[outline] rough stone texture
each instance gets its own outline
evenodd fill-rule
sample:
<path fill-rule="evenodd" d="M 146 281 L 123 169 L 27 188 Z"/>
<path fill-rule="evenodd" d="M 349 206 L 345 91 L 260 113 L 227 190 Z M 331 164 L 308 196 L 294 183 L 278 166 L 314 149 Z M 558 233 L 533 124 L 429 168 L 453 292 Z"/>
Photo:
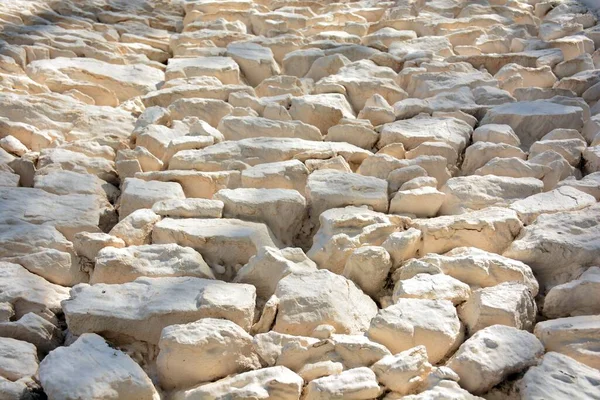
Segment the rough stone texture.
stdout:
<path fill-rule="evenodd" d="M 425 345 L 430 363 L 436 363 L 443 359 L 460 345 L 464 334 L 462 325 L 451 302 L 446 300 L 410 299 L 399 299 L 397 303 L 381 310 L 371 321 L 368 333 L 370 339 L 383 344 L 394 354 L 419 345 Z"/>
<path fill-rule="evenodd" d="M 74 334 L 93 332 L 109 332 L 126 335 L 141 340 L 157 344 L 163 328 L 168 325 L 191 322 L 206 317 L 230 319 L 248 331 L 253 320 L 255 301 L 255 288 L 249 285 L 227 283 L 219 281 L 187 277 L 163 278 L 144 278 L 118 285 L 98 284 L 91 286 L 83 284 L 74 288 L 69 299 L 62 303 L 70 331 Z"/>
<path fill-rule="evenodd" d="M 126 354 L 117 349 L 112 348 L 101 336 L 91 333 L 81 335 L 70 347 L 62 347 L 49 354 L 40 365 L 39 374 L 42 385 L 49 398 L 58 399 L 92 398 L 105 399 L 130 398 L 157 400 L 159 395 L 150 379 L 138 364 Z"/>
<path fill-rule="evenodd" d="M 523 370 L 537 363 L 537 359 L 545 352 L 542 344 L 533 334 L 511 327 L 500 325 L 494 325 L 479 331 L 460 346 L 456 353 L 449 360 L 446 365 L 456 372 L 460 377 L 460 385 L 472 393 L 481 394 L 486 392 L 509 375 Z"/>

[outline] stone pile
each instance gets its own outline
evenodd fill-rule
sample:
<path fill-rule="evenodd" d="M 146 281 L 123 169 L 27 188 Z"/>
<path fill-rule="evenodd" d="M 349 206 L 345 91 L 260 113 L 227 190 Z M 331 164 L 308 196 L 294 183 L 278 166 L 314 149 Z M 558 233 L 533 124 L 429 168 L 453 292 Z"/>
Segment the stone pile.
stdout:
<path fill-rule="evenodd" d="M 518 399 L 600 399 L 600 22 L 595 0 L 358 0 L 0 0 L 0 400 L 135 400 Z"/>

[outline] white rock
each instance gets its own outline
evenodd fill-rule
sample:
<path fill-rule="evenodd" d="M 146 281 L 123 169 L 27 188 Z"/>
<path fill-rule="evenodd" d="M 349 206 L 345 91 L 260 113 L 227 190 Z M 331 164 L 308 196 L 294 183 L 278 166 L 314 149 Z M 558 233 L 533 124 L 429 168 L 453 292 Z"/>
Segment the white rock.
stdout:
<path fill-rule="evenodd" d="M 437 215 L 445 200 L 446 194 L 438 190 L 434 187 L 427 186 L 411 189 L 401 187 L 399 191 L 395 194 L 390 203 L 390 213 L 394 213 L 408 215 L 414 215 L 419 218 L 433 217 Z"/>
<path fill-rule="evenodd" d="M 391 355 L 383 358 L 372 366 L 370 367 L 375 373 L 379 382 L 392 391 L 401 395 L 410 394 L 417 390 L 424 382 L 432 367 L 428 360 L 426 348 L 422 345 L 393 355 Z"/>
<path fill-rule="evenodd" d="M 382 247 L 376 246 L 364 246 L 355 250 L 350 256 L 346 262 L 343 273 L 345 277 L 351 280 L 367 294 L 374 298 L 384 286 L 392 264 L 389 253 Z"/>
<path fill-rule="evenodd" d="M 163 330 L 158 344 L 159 352 L 156 362 L 161 386 L 166 389 L 181 388 L 189 387 L 200 383 L 212 381 L 234 374 L 260 368 L 260 364 L 257 354 L 253 351 L 252 337 L 240 327 L 231 321 L 219 319 L 207 318 L 187 324 L 166 326 Z"/>
<path fill-rule="evenodd" d="M 145 208 L 134 211 L 118 223 L 110 230 L 109 234 L 124 241 L 126 245 L 137 245 L 150 244 L 152 230 L 155 224 L 161 220 L 161 217 L 150 210 Z"/>
<path fill-rule="evenodd" d="M 374 372 L 365 367 L 361 367 L 345 371 L 338 375 L 334 375 L 313 380 L 307 386 L 304 399 L 309 400 L 341 399 L 364 400 L 376 398 L 380 395 L 381 391 Z"/>
<path fill-rule="evenodd" d="M 281 279 L 291 274 L 309 274 L 317 270 L 316 264 L 306 256 L 302 250 L 298 248 L 289 248 L 279 249 L 272 247 L 265 246 L 260 248 L 255 256 L 251 257 L 248 263 L 239 270 L 235 278 L 234 282 L 251 284 L 256 287 L 257 297 L 264 300 L 269 299 L 275 292 L 277 285 Z"/>
<path fill-rule="evenodd" d="M 452 178 L 447 181 L 445 185 L 441 188 L 441 192 L 445 193 L 445 199 L 440 209 L 440 214 L 445 215 L 453 215 L 475 210 L 480 210 L 484 208 L 498 206 L 505 207 L 518 200 L 523 199 L 541 193 L 543 189 L 543 182 L 534 178 L 522 178 L 498 177 L 491 175 L 483 176 L 468 176 Z"/>
<path fill-rule="evenodd" d="M 472 137 L 473 142 L 480 142 L 503 143 L 514 146 L 519 146 L 520 142 L 519 138 L 510 126 L 511 125 L 493 124 L 486 124 L 488 125 L 483 125 L 474 130 Z"/>
<path fill-rule="evenodd" d="M 158 343 L 163 327 L 171 325 L 192 322 L 202 318 L 220 318 L 229 319 L 248 331 L 253 321 L 255 302 L 255 288 L 250 285 L 227 283 L 220 281 L 188 277 L 175 277 L 171 278 L 139 278 L 132 282 L 121 284 L 98 284 L 91 286 L 82 284 L 73 288 L 70 299 L 63 302 L 62 305 L 70 331 L 76 335 L 91 332 L 106 332 L 125 335 L 154 344 Z"/>
<path fill-rule="evenodd" d="M 240 68 L 236 62 L 230 57 L 216 57 L 179 58 L 172 58 L 168 60 L 168 64 L 165 73 L 165 79 L 170 80 L 180 78 L 191 78 L 201 76 L 209 76 L 217 78 L 224 84 L 240 84 Z"/>
<path fill-rule="evenodd" d="M 544 352 L 544 348 L 542 344 L 533 334 L 511 327 L 500 325 L 494 325 L 479 331 L 461 345 L 455 354 L 445 363 L 460 376 L 460 385 L 471 393 L 478 394 L 484 393 L 510 375 L 521 371 L 537 363 L 538 359 Z"/>
<path fill-rule="evenodd" d="M 515 210 L 525 225 L 531 225 L 540 214 L 549 214 L 559 212 L 580 210 L 595 204 L 596 200 L 593 196 L 570 187 L 566 186 L 544 193 L 536 194 L 515 202 L 511 204 L 509 208 Z"/>
<path fill-rule="evenodd" d="M 122 248 L 125 247 L 125 242 L 120 238 L 103 233 L 80 232 L 73 237 L 73 247 L 77 254 L 93 261 L 100 250 L 106 247 Z"/>
<path fill-rule="evenodd" d="M 394 269 L 398 268 L 404 261 L 418 256 L 419 252 L 421 233 L 418 229 L 410 228 L 401 232 L 395 232 L 389 235 L 381 245 L 390 255 Z"/>
<path fill-rule="evenodd" d="M 274 137 L 297 138 L 308 140 L 321 141 L 323 138 L 320 131 L 315 127 L 299 121 L 276 121 L 271 119 L 256 117 L 247 117 L 226 116 L 219 122 L 218 129 L 223 135 L 226 140 L 237 140 L 260 137 Z"/>
<path fill-rule="evenodd" d="M 126 178 L 123 187 L 122 193 L 119 202 L 120 206 L 119 211 L 119 218 L 122 220 L 133 212 L 139 209 L 150 208 L 158 201 L 170 199 L 184 199 L 185 195 L 180 184 L 173 182 L 146 181 L 135 178 Z"/>
<path fill-rule="evenodd" d="M 152 242 L 158 244 L 175 243 L 183 246 L 190 247 L 201 253 L 208 265 L 212 267 L 214 272 L 218 274 L 227 274 L 232 277 L 237 269 L 248 262 L 258 251 L 262 246 L 280 247 L 280 243 L 272 234 L 268 227 L 264 224 L 233 219 L 176 219 L 166 218 L 155 225 L 152 235 Z"/>
<path fill-rule="evenodd" d="M 291 245 L 299 232 L 306 215 L 306 200 L 301 194 L 294 190 L 288 189 L 266 189 L 241 188 L 237 189 L 223 189 L 216 193 L 213 198 L 224 203 L 223 214 L 224 218 L 237 218 L 250 221 L 265 223 L 279 240 L 286 245 Z"/>
<path fill-rule="evenodd" d="M 251 86 L 256 86 L 264 80 L 274 75 L 278 75 L 280 71 L 279 67 L 273 56 L 273 52 L 268 48 L 255 43 L 244 42 L 246 43 L 232 43 L 227 46 L 227 55 L 232 58 L 240 67 L 243 74 Z"/>
<path fill-rule="evenodd" d="M 11 135 L 8 135 L 0 139 L 0 147 L 6 151 L 20 157 L 30 150 L 18 140 L 18 139 Z"/>
<path fill-rule="evenodd" d="M 321 270 L 308 274 L 299 275 L 293 274 L 287 276 L 280 280 L 274 293 L 280 300 L 277 316 L 273 330 L 283 333 L 308 336 L 319 325 L 328 324 L 333 326 L 338 333 L 360 334 L 368 329 L 369 322 L 377 312 L 377 305 L 350 281 L 343 277 L 326 270 Z"/>
<path fill-rule="evenodd" d="M 284 367 L 280 366 L 276 366 L 243 373 L 214 382 L 173 393 L 172 400 L 196 400 L 203 399 L 226 400 L 232 396 L 242 398 L 286 400 L 298 400 L 302 391 L 303 379 L 295 373 Z"/>
<path fill-rule="evenodd" d="M 522 225 L 516 213 L 505 208 L 492 207 L 454 216 L 445 216 L 424 220 L 413 221 L 412 226 L 422 231 L 423 237 L 420 250 L 421 254 L 434 253 L 443 253 L 457 247 L 469 246 L 478 248 L 490 252 L 501 253 L 510 245 L 521 230 Z"/>
<path fill-rule="evenodd" d="M 521 398 L 525 400 L 536 399 L 556 399 L 567 398 L 577 400 L 589 399 L 598 397 L 598 387 L 597 383 L 600 378 L 600 374 L 597 370 L 580 363 L 569 357 L 555 352 L 548 352 L 543 358 L 540 364 L 529 369 L 518 385 Z"/>
<path fill-rule="evenodd" d="M 74 343 L 67 347 L 61 347 L 53 351 L 41 362 L 39 374 L 42 387 L 49 398 L 60 400 L 80 398 L 109 399 L 129 397 L 144 400 L 158 400 L 160 397 L 149 378 L 139 365 L 124 353 L 117 349 L 111 348 L 103 338 L 95 334 L 83 334 Z"/>
<path fill-rule="evenodd" d="M 221 218 L 224 205 L 222 201 L 216 200 L 189 198 L 184 199 L 177 199 L 163 200 L 155 203 L 152 207 L 153 212 L 161 216 L 166 217 L 193 218 Z"/>
<path fill-rule="evenodd" d="M 454 118 L 412 118 L 412 119 L 397 121 L 389 124 L 385 124 L 381 132 L 381 137 L 377 147 L 381 148 L 392 143 L 402 143 L 407 150 L 411 150 L 425 142 L 442 142 L 451 145 L 460 155 L 469 141 L 473 129 L 466 123 Z"/>
<path fill-rule="evenodd" d="M 291 107 L 289 111 L 292 118 L 317 127 L 324 136 L 327 133 L 328 129 L 337 124 L 343 118 L 355 118 L 355 114 L 346 97 L 340 94 L 318 94 L 314 95 L 307 95 L 292 98 Z"/>
<path fill-rule="evenodd" d="M 410 299 L 399 299 L 397 303 L 381 310 L 372 320 L 368 332 L 368 337 L 372 340 L 383 344 L 394 354 L 404 351 L 419 345 L 425 345 L 430 363 L 437 363 L 443 359 L 459 346 L 464 335 L 462 324 L 458 318 L 456 310 L 450 301 L 444 300 Z"/>
<path fill-rule="evenodd" d="M 476 142 L 467 148 L 461 169 L 463 175 L 471 175 L 474 171 L 483 166 L 492 159 L 497 157 L 502 158 L 506 158 L 513 157 L 525 160 L 528 156 L 518 147 L 502 143 Z"/>
<path fill-rule="evenodd" d="M 514 327 L 518 329 L 531 331 L 535 321 L 537 310 L 536 304 L 533 296 L 528 287 L 522 284 L 511 282 L 501 284 L 476 290 L 467 301 L 458 307 L 459 316 L 461 320 L 466 326 L 468 335 L 471 335 L 480 330 L 496 324 Z"/>
<path fill-rule="evenodd" d="M 529 146 L 534 142 L 540 139 L 552 130 L 558 128 L 564 128 L 581 130 L 583 126 L 583 111 L 580 107 L 567 106 L 547 101 L 541 101 L 519 102 L 497 106 L 488 111 L 481 122 L 481 125 L 492 124 L 504 124 L 508 125 L 517 133 L 522 145 Z"/>
<path fill-rule="evenodd" d="M 372 207 L 375 211 L 386 212 L 388 209 L 387 182 L 381 179 L 359 175 L 360 174 L 346 173 L 330 170 L 323 170 L 314 172 L 310 175 L 307 183 L 306 192 L 310 208 L 311 219 L 316 220 L 321 213 L 329 209 L 351 205 L 357 206 L 366 205 Z"/>
<path fill-rule="evenodd" d="M 552 287 L 548 292 L 544 300 L 542 313 L 549 318 L 554 318 L 570 316 L 600 314 L 600 307 L 598 301 L 598 289 L 600 285 L 600 267 L 590 267 L 578 278 L 569 282 Z"/>
<path fill-rule="evenodd" d="M 277 188 L 286 189 L 294 189 L 303 195 L 309 173 L 305 165 L 300 160 L 291 160 L 257 165 L 243 170 L 241 176 L 241 182 L 243 187 L 252 188 L 264 188 L 273 189 Z"/>
<path fill-rule="evenodd" d="M 9 380 L 14 381 L 27 377 L 31 377 L 37 374 L 38 367 L 38 359 L 36 349 L 34 345 L 23 341 L 5 337 L 0 337 L 0 376 Z"/>
<path fill-rule="evenodd" d="M 214 279 L 214 275 L 199 253 L 188 247 L 182 247 L 175 244 L 151 244 L 153 245 L 131 246 L 123 248 L 106 247 L 98 252 L 94 269 L 90 279 L 90 284 L 101 283 L 123 283 L 132 281 L 139 277 L 168 277 L 189 276 L 210 279 Z"/>
<path fill-rule="evenodd" d="M 449 300 L 455 305 L 462 303 L 471 297 L 471 288 L 466 284 L 450 276 L 443 274 L 418 274 L 411 278 L 397 281 L 394 288 L 393 297 L 394 301 L 404 298 L 411 298 L 441 300 Z"/>
<path fill-rule="evenodd" d="M 16 264 L 4 262 L 0 262 L 0 302 L 4 302 L 12 304 L 14 308 L 15 320 L 30 312 L 33 312 L 46 318 L 48 314 L 56 313 L 61 310 L 61 302 L 69 297 L 69 289 L 65 287 L 53 284 L 49 282 L 37 275 L 30 272 L 21 266 Z"/>
<path fill-rule="evenodd" d="M 524 228 L 516 239 L 503 254 L 507 257 L 522 261 L 531 267 L 541 286 L 548 287 L 567 282 L 580 275 L 586 267 L 600 263 L 600 243 L 597 239 L 600 231 L 600 208 L 597 204 L 582 210 L 543 215 L 539 216 L 533 224 Z"/>

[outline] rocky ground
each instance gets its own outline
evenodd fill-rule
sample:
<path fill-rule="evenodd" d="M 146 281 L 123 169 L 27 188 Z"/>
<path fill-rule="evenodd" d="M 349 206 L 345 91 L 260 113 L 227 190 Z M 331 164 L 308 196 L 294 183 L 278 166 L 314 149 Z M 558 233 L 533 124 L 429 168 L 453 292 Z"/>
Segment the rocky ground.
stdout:
<path fill-rule="evenodd" d="M 0 400 L 389 399 L 600 399 L 600 49 L 600 27 L 595 0 L 399 0 L 393 1 L 257 0 L 0 0 Z"/>

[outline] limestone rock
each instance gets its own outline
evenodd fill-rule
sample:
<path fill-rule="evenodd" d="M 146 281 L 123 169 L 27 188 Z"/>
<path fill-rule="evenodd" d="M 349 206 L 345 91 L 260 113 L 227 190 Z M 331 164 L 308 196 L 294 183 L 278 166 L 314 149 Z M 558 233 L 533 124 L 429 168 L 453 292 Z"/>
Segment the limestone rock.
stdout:
<path fill-rule="evenodd" d="M 95 398 L 102 399 L 118 398 L 124 396 L 132 396 L 139 399 L 156 400 L 160 398 L 150 379 L 138 364 L 132 360 L 129 356 L 117 349 L 111 348 L 103 338 L 95 334 L 82 334 L 71 346 L 58 348 L 49 354 L 41 363 L 39 373 L 42 386 L 47 395 L 54 399 Z"/>
<path fill-rule="evenodd" d="M 0 376 L 11 381 L 16 381 L 20 379 L 33 376 L 37 373 L 38 365 L 38 360 L 35 346 L 30 343 L 10 338 L 0 337 Z"/>
<path fill-rule="evenodd" d="M 310 213 L 312 218 L 316 220 L 321 213 L 329 209 L 351 205 L 355 206 L 366 205 L 372 207 L 375 211 L 386 212 L 388 209 L 387 182 L 377 178 L 364 176 L 357 174 L 326 170 L 314 172 L 309 176 L 306 189 L 307 198 L 310 206 Z"/>
<path fill-rule="evenodd" d="M 365 367 L 346 370 L 340 374 L 316 379 L 310 382 L 306 388 L 305 397 L 306 400 L 332 399 L 348 399 L 365 400 L 378 397 L 381 391 L 374 372 Z"/>
<path fill-rule="evenodd" d="M 486 392 L 510 374 L 517 373 L 537 363 L 538 359 L 544 352 L 543 344 L 532 334 L 512 327 L 500 325 L 493 325 L 479 331 L 461 345 L 457 351 L 448 361 L 446 365 L 456 372 L 460 377 L 460 385 L 471 393 L 480 394 Z"/>
<path fill-rule="evenodd" d="M 118 223 L 110 230 L 109 234 L 124 241 L 126 245 L 138 245 L 149 244 L 151 241 L 151 235 L 154 225 L 160 221 L 161 217 L 149 209 L 143 208 L 134 211 Z"/>
<path fill-rule="evenodd" d="M 504 325 L 514 327 L 518 329 L 531 331 L 534 325 L 537 309 L 533 296 L 529 289 L 524 285 L 511 282 L 475 290 L 469 299 L 458 308 L 459 316 L 466 326 L 469 336 L 480 330 L 493 325 Z"/>
<path fill-rule="evenodd" d="M 427 352 L 425 346 L 417 346 L 417 347 L 392 355 L 385 357 L 373 365 L 371 368 L 375 373 L 379 382 L 392 391 L 401 395 L 409 394 L 417 390 L 423 383 L 427 375 L 431 370 L 431 365 L 428 361 Z"/>
<path fill-rule="evenodd" d="M 253 351 L 252 337 L 240 327 L 231 321 L 211 318 L 206 318 L 187 324 L 166 326 L 163 330 L 158 345 L 160 349 L 157 360 L 157 367 L 162 387 L 166 389 L 189 387 L 199 383 L 212 381 L 234 374 L 260 368 L 260 364 L 257 354 Z"/>
<path fill-rule="evenodd" d="M 124 183 L 121 197 L 120 198 L 119 218 L 122 220 L 136 210 L 146 208 L 151 208 L 158 201 L 170 199 L 182 199 L 186 197 L 180 185 L 174 182 L 164 182 L 146 181 L 135 178 L 127 178 Z"/>
<path fill-rule="evenodd" d="M 279 240 L 286 245 L 292 244 L 301 227 L 306 215 L 306 200 L 301 194 L 294 190 L 288 189 L 266 189 L 240 188 L 238 189 L 223 189 L 215 194 L 214 199 L 222 201 L 224 205 L 223 214 L 224 218 L 239 218 L 245 220 L 265 223 Z M 287 217 L 282 218 L 283 214 Z"/>
<path fill-rule="evenodd" d="M 153 212 L 163 217 L 196 218 L 221 218 L 224 205 L 220 200 L 213 200 L 193 198 L 187 198 L 185 199 L 179 199 L 163 200 L 155 203 L 152 207 Z"/>
<path fill-rule="evenodd" d="M 226 282 L 189 277 L 174 277 L 170 278 L 139 278 L 132 282 L 121 284 L 98 284 L 91 286 L 82 284 L 73 288 L 70 299 L 62 303 L 69 329 L 74 335 L 92 332 L 106 332 L 125 335 L 154 344 L 158 343 L 163 328 L 170 325 L 192 322 L 202 318 L 220 318 L 229 319 L 249 331 L 253 319 L 255 303 L 255 288 L 250 285 L 225 283 Z"/>
<path fill-rule="evenodd" d="M 581 400 L 597 397 L 597 382 L 600 377 L 598 370 L 586 366 L 565 355 L 554 352 L 548 352 L 542 359 L 541 363 L 537 366 L 531 367 L 519 383 L 519 390 L 522 398 L 526 400 L 544 398 L 550 399 L 569 398 Z"/>
<path fill-rule="evenodd" d="M 578 211 L 570 211 L 544 215 L 540 215 L 533 224 L 525 228 L 503 254 L 508 257 L 522 261 L 531 267 L 541 285 L 546 287 L 567 282 L 578 276 L 584 271 L 585 267 L 598 264 L 599 260 L 597 233 L 600 228 L 600 208 L 597 204 Z"/>
<path fill-rule="evenodd" d="M 173 393 L 173 400 L 189 400 L 209 398 L 217 400 L 225 400 L 233 396 L 238 396 L 242 398 L 268 399 L 287 400 L 298 400 L 302 391 L 303 379 L 295 373 L 284 367 L 280 366 L 276 366 L 243 373 L 214 382 Z"/>
<path fill-rule="evenodd" d="M 376 246 L 364 246 L 357 249 L 351 254 L 346 262 L 343 273 L 345 277 L 351 280 L 367 294 L 374 298 L 384 286 L 392 264 L 389 253 L 382 247 Z"/>
<path fill-rule="evenodd" d="M 410 299 L 399 299 L 397 303 L 381 310 L 371 321 L 368 333 L 370 339 L 383 344 L 395 354 L 419 345 L 425 345 L 430 363 L 436 363 L 442 360 L 460 345 L 464 334 L 463 326 L 459 320 L 455 309 L 451 302 L 446 300 Z"/>
<path fill-rule="evenodd" d="M 261 299 L 268 299 L 273 295 L 280 280 L 291 274 L 309 274 L 317 270 L 316 264 L 306 256 L 302 250 L 298 248 L 289 248 L 279 249 L 272 247 L 265 246 L 260 248 L 255 256 L 251 257 L 248 263 L 239 270 L 235 278 L 234 282 L 251 284 L 256 287 L 257 296 Z"/>
<path fill-rule="evenodd" d="M 569 282 L 552 287 L 548 292 L 545 298 L 542 313 L 549 318 L 553 318 L 582 315 L 591 315 L 599 313 L 598 302 L 597 286 L 600 285 L 600 267 L 590 267 L 578 278 Z"/>
<path fill-rule="evenodd" d="M 366 331 L 370 321 L 377 312 L 377 305 L 350 281 L 343 277 L 332 273 L 326 270 L 321 270 L 312 273 L 299 275 L 295 274 L 288 275 L 279 281 L 275 293 L 280 301 L 274 328 L 277 332 L 308 336 L 318 326 L 324 324 L 332 325 L 340 333 L 358 334 Z"/>
<path fill-rule="evenodd" d="M 527 146 L 540 139 L 550 131 L 557 128 L 564 128 L 580 130 L 583 126 L 583 110 L 578 107 L 562 105 L 548 101 L 532 101 L 530 102 L 521 102 L 506 104 L 495 107 L 488 112 L 481 122 L 481 125 L 492 124 L 505 124 L 510 126 L 518 135 L 522 145 Z"/>
<path fill-rule="evenodd" d="M 90 284 L 103 283 L 108 283 L 112 284 L 130 282 L 139 277 L 166 277 L 189 276 L 210 279 L 214 279 L 214 275 L 199 253 L 188 247 L 184 247 L 174 244 L 131 246 L 123 248 L 106 247 L 98 252 L 94 269 L 90 279 Z"/>
<path fill-rule="evenodd" d="M 418 274 L 411 278 L 397 281 L 394 288 L 393 297 L 394 301 L 404 298 L 413 298 L 439 300 L 449 300 L 455 305 L 462 303 L 470 298 L 471 292 L 470 287 L 466 284 L 450 276 L 443 274 Z"/>

